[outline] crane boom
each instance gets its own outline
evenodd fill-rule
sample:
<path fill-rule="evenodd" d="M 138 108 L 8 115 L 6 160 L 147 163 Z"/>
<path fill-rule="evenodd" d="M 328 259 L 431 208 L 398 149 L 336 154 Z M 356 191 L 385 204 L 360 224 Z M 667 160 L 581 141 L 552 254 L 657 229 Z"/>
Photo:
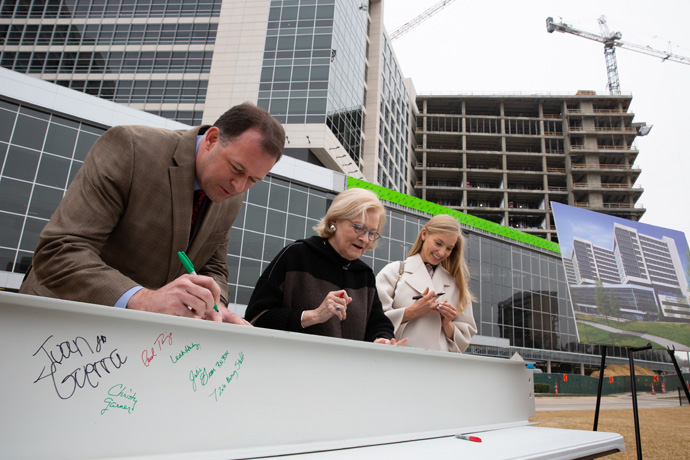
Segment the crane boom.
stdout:
<path fill-rule="evenodd" d="M 423 22 L 443 8 L 455 0 L 442 0 L 425 11 L 410 21 L 398 28 L 393 31 L 389 36 L 390 40 L 392 41 L 396 39 L 418 25 Z"/>
<path fill-rule="evenodd" d="M 554 22 L 552 17 L 546 18 L 547 32 L 551 33 L 555 31 L 573 34 L 588 39 L 606 44 L 609 41 L 622 38 L 622 36 L 619 31 L 613 35 L 606 37 L 585 31 L 577 29 L 563 22 L 557 23 Z"/>
<path fill-rule="evenodd" d="M 568 33 L 599 42 L 604 44 L 611 43 L 615 46 L 632 51 L 657 57 L 663 61 L 667 60 L 684 64 L 690 65 L 690 58 L 682 56 L 665 51 L 655 49 L 648 46 L 644 46 L 628 42 L 621 40 L 622 36 L 621 32 L 616 32 L 607 36 L 600 35 L 580 30 L 562 22 L 558 23 L 554 22 L 552 17 L 546 18 L 547 31 L 550 33 L 557 31 L 564 33 Z M 602 16 L 599 21 L 605 23 L 605 18 Z"/>

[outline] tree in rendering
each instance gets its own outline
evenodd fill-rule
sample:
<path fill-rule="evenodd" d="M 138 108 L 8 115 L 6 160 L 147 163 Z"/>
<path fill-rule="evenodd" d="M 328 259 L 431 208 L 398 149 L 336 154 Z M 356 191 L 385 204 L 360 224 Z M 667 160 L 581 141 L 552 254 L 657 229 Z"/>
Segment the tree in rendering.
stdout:
<path fill-rule="evenodd" d="M 597 313 L 605 317 L 607 326 L 609 325 L 610 304 L 610 298 L 607 294 L 602 282 L 598 277 L 595 282 L 595 302 L 597 309 Z"/>

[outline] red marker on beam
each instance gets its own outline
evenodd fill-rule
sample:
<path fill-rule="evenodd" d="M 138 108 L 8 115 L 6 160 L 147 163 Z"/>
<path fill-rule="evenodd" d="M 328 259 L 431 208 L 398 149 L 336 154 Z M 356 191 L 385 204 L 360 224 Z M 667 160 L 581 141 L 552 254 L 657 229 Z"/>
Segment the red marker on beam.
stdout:
<path fill-rule="evenodd" d="M 470 441 L 475 442 L 482 442 L 481 438 L 480 438 L 476 436 L 471 436 L 458 434 L 457 436 L 456 434 L 456 438 Z"/>

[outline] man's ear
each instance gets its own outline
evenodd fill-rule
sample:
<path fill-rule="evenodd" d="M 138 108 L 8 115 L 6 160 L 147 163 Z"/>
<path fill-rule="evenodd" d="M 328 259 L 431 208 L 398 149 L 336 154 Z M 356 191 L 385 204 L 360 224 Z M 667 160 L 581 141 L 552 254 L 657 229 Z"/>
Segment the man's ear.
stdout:
<path fill-rule="evenodd" d="M 203 141 L 207 148 L 211 148 L 215 143 L 219 141 L 220 133 L 219 128 L 212 126 L 206 132 Z"/>

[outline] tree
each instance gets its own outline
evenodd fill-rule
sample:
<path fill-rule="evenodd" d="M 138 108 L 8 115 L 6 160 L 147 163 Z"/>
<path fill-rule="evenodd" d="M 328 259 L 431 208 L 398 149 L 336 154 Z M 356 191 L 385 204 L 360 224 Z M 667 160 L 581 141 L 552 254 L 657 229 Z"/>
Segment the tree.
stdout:
<path fill-rule="evenodd" d="M 598 277 L 595 282 L 595 303 L 597 307 L 597 312 L 605 317 L 607 326 L 609 325 L 609 321 L 608 317 L 610 308 L 610 301 L 609 297 L 606 292 L 602 282 Z"/>
<path fill-rule="evenodd" d="M 607 298 L 607 314 L 613 317 L 620 318 L 620 307 L 614 294 L 613 291 L 609 291 Z"/>

